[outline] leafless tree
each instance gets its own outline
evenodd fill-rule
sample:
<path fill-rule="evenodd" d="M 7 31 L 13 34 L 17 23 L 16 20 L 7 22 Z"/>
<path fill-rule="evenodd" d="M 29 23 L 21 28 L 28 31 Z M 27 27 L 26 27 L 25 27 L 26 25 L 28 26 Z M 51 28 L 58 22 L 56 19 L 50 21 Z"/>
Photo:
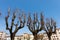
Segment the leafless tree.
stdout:
<path fill-rule="evenodd" d="M 46 29 L 44 29 L 49 39 L 50 40 L 51 40 L 51 36 L 54 32 L 55 35 L 56 31 L 56 23 L 51 17 L 50 21 L 49 19 L 46 19 L 46 23 L 44 27 Z"/>
<path fill-rule="evenodd" d="M 20 23 L 20 26 L 18 22 L 18 20 L 16 24 L 14 22 L 16 18 L 17 18 L 15 13 L 16 11 L 13 12 L 12 21 L 11 22 L 11 26 L 9 28 L 8 22 L 9 24 L 8 19 L 10 16 L 10 10 L 8 10 L 8 14 L 5 18 L 6 26 L 6 30 L 9 30 L 10 34 L 10 36 L 11 40 L 14 40 L 14 38 L 19 29 L 23 28 L 25 24 L 25 15 L 21 15 L 23 16 L 23 18 L 19 16 L 18 18 Z M 12 29 L 15 28 L 15 30 Z M 23 19 L 23 20 L 22 21 L 22 19 Z M 14 28 L 14 26 L 15 26 L 15 27 Z"/>
<path fill-rule="evenodd" d="M 38 20 L 38 16 L 36 12 L 35 14 L 34 12 L 33 19 L 29 13 L 27 24 L 28 28 L 32 33 L 34 37 L 34 40 L 37 40 L 37 36 L 38 32 L 42 30 L 44 25 L 43 21 L 43 17 L 41 12 L 41 16 L 40 20 Z"/>

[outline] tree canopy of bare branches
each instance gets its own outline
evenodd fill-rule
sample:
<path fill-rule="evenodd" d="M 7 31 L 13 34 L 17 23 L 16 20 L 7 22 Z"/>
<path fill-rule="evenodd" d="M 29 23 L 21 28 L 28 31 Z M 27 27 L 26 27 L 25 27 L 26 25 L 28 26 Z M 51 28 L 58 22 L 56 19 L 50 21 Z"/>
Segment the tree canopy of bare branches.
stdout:
<path fill-rule="evenodd" d="M 23 15 L 23 13 L 22 13 L 22 17 L 21 16 L 18 17 L 19 21 L 18 20 L 16 24 L 14 22 L 16 18 L 16 14 L 15 13 L 16 11 L 13 12 L 13 15 L 11 20 L 11 26 L 9 27 L 8 23 L 9 24 L 8 20 L 10 16 L 10 9 L 8 10 L 8 15 L 5 17 L 5 22 L 6 22 L 6 30 L 9 30 L 10 33 L 10 38 L 11 38 L 11 40 L 14 40 L 14 38 L 19 29 L 23 28 L 25 24 L 25 19 L 26 18 L 25 15 Z M 15 30 L 13 30 L 14 26 L 15 26 Z M 20 25 L 19 25 L 19 22 L 20 22 Z M 24 17 L 22 18 L 22 17 Z M 22 20 L 23 19 L 23 20 Z"/>
<path fill-rule="evenodd" d="M 55 35 L 56 31 L 56 23 L 51 17 L 50 21 L 49 19 L 46 19 L 46 23 L 44 27 L 44 31 L 47 33 L 49 40 L 51 40 L 51 36 L 54 32 Z"/>
<path fill-rule="evenodd" d="M 44 25 L 43 20 L 43 16 L 41 12 L 41 16 L 39 17 L 41 17 L 39 21 L 38 18 L 38 17 L 37 13 L 33 13 L 35 14 L 32 16 L 34 16 L 32 20 L 31 15 L 28 16 L 28 18 L 27 25 L 29 29 L 32 33 L 34 37 L 34 40 L 37 40 L 37 36 L 38 32 L 42 30 Z"/>

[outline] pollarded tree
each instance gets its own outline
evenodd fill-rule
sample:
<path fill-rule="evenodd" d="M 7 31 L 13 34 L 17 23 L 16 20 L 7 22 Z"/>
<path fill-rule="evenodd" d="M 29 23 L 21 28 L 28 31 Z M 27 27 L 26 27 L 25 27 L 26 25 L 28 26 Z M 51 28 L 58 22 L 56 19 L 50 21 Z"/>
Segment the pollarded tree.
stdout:
<path fill-rule="evenodd" d="M 8 19 L 10 16 L 10 10 L 8 10 L 8 14 L 5 18 L 6 26 L 6 30 L 9 30 L 10 34 L 10 36 L 11 40 L 14 40 L 14 38 L 19 29 L 23 28 L 25 24 L 25 18 L 24 14 L 21 18 L 20 16 L 18 17 L 20 24 L 19 26 L 19 24 L 17 20 L 16 19 L 17 23 L 14 23 L 15 19 L 17 18 L 15 13 L 16 11 L 13 12 L 13 15 L 11 21 L 12 19 L 11 23 L 11 26 L 9 27 L 8 23 Z M 12 29 L 15 28 L 15 30 Z M 22 19 L 22 17 L 23 17 L 23 18 Z M 15 27 L 14 28 L 14 26 L 15 26 Z"/>
<path fill-rule="evenodd" d="M 46 21 L 46 23 L 44 27 L 44 31 L 45 31 L 49 39 L 50 40 L 51 40 L 51 36 L 54 32 L 55 35 L 56 31 L 56 23 L 51 17 L 50 21 L 48 18 Z"/>
<path fill-rule="evenodd" d="M 41 16 L 40 20 L 38 20 L 38 16 L 36 12 L 33 16 L 34 16 L 32 20 L 31 15 L 28 16 L 28 19 L 27 24 L 28 28 L 32 33 L 34 37 L 34 40 L 38 40 L 37 37 L 38 32 L 42 30 L 44 25 L 43 21 L 43 17 L 41 12 Z"/>

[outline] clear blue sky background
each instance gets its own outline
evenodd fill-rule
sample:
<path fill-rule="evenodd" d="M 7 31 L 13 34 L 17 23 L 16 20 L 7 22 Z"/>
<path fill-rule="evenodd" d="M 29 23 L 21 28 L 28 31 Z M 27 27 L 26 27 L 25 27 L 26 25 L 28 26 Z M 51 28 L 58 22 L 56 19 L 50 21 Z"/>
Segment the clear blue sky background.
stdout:
<path fill-rule="evenodd" d="M 0 31 L 3 31 L 9 33 L 5 28 L 6 28 L 5 23 L 4 16 L 6 16 L 7 12 L 7 10 L 10 6 L 11 10 L 13 10 L 17 8 L 24 10 L 25 12 L 29 12 L 33 13 L 34 12 L 38 12 L 38 15 L 42 10 L 45 17 L 46 18 L 51 18 L 52 17 L 57 23 L 58 29 L 60 26 L 60 0 L 0 0 L 0 11 L 2 12 L 2 16 L 0 18 Z M 24 29 L 19 30 L 17 34 L 30 33 L 31 33 L 27 28 L 27 27 L 22 28 Z"/>

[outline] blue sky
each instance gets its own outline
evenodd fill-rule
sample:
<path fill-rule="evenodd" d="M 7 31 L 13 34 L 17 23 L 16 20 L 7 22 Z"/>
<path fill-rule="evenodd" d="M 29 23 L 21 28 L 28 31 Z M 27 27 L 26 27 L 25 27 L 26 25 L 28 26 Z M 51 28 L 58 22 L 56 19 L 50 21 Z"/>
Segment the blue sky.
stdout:
<path fill-rule="evenodd" d="M 57 26 L 59 29 L 60 25 L 60 0 L 0 0 L 0 12 L 2 12 L 2 16 L 0 18 L 0 31 L 3 31 L 9 33 L 5 28 L 6 28 L 5 25 L 4 15 L 5 17 L 7 13 L 7 10 L 10 6 L 11 10 L 13 10 L 17 8 L 24 10 L 26 13 L 31 12 L 31 13 L 35 12 L 39 12 L 37 13 L 40 14 L 40 12 L 44 12 L 43 13 L 46 19 L 47 18 L 51 18 L 51 17 L 57 22 Z M 32 33 L 27 29 L 29 28 L 25 27 L 23 28 L 20 30 L 19 30 L 17 34 L 30 33 Z"/>

